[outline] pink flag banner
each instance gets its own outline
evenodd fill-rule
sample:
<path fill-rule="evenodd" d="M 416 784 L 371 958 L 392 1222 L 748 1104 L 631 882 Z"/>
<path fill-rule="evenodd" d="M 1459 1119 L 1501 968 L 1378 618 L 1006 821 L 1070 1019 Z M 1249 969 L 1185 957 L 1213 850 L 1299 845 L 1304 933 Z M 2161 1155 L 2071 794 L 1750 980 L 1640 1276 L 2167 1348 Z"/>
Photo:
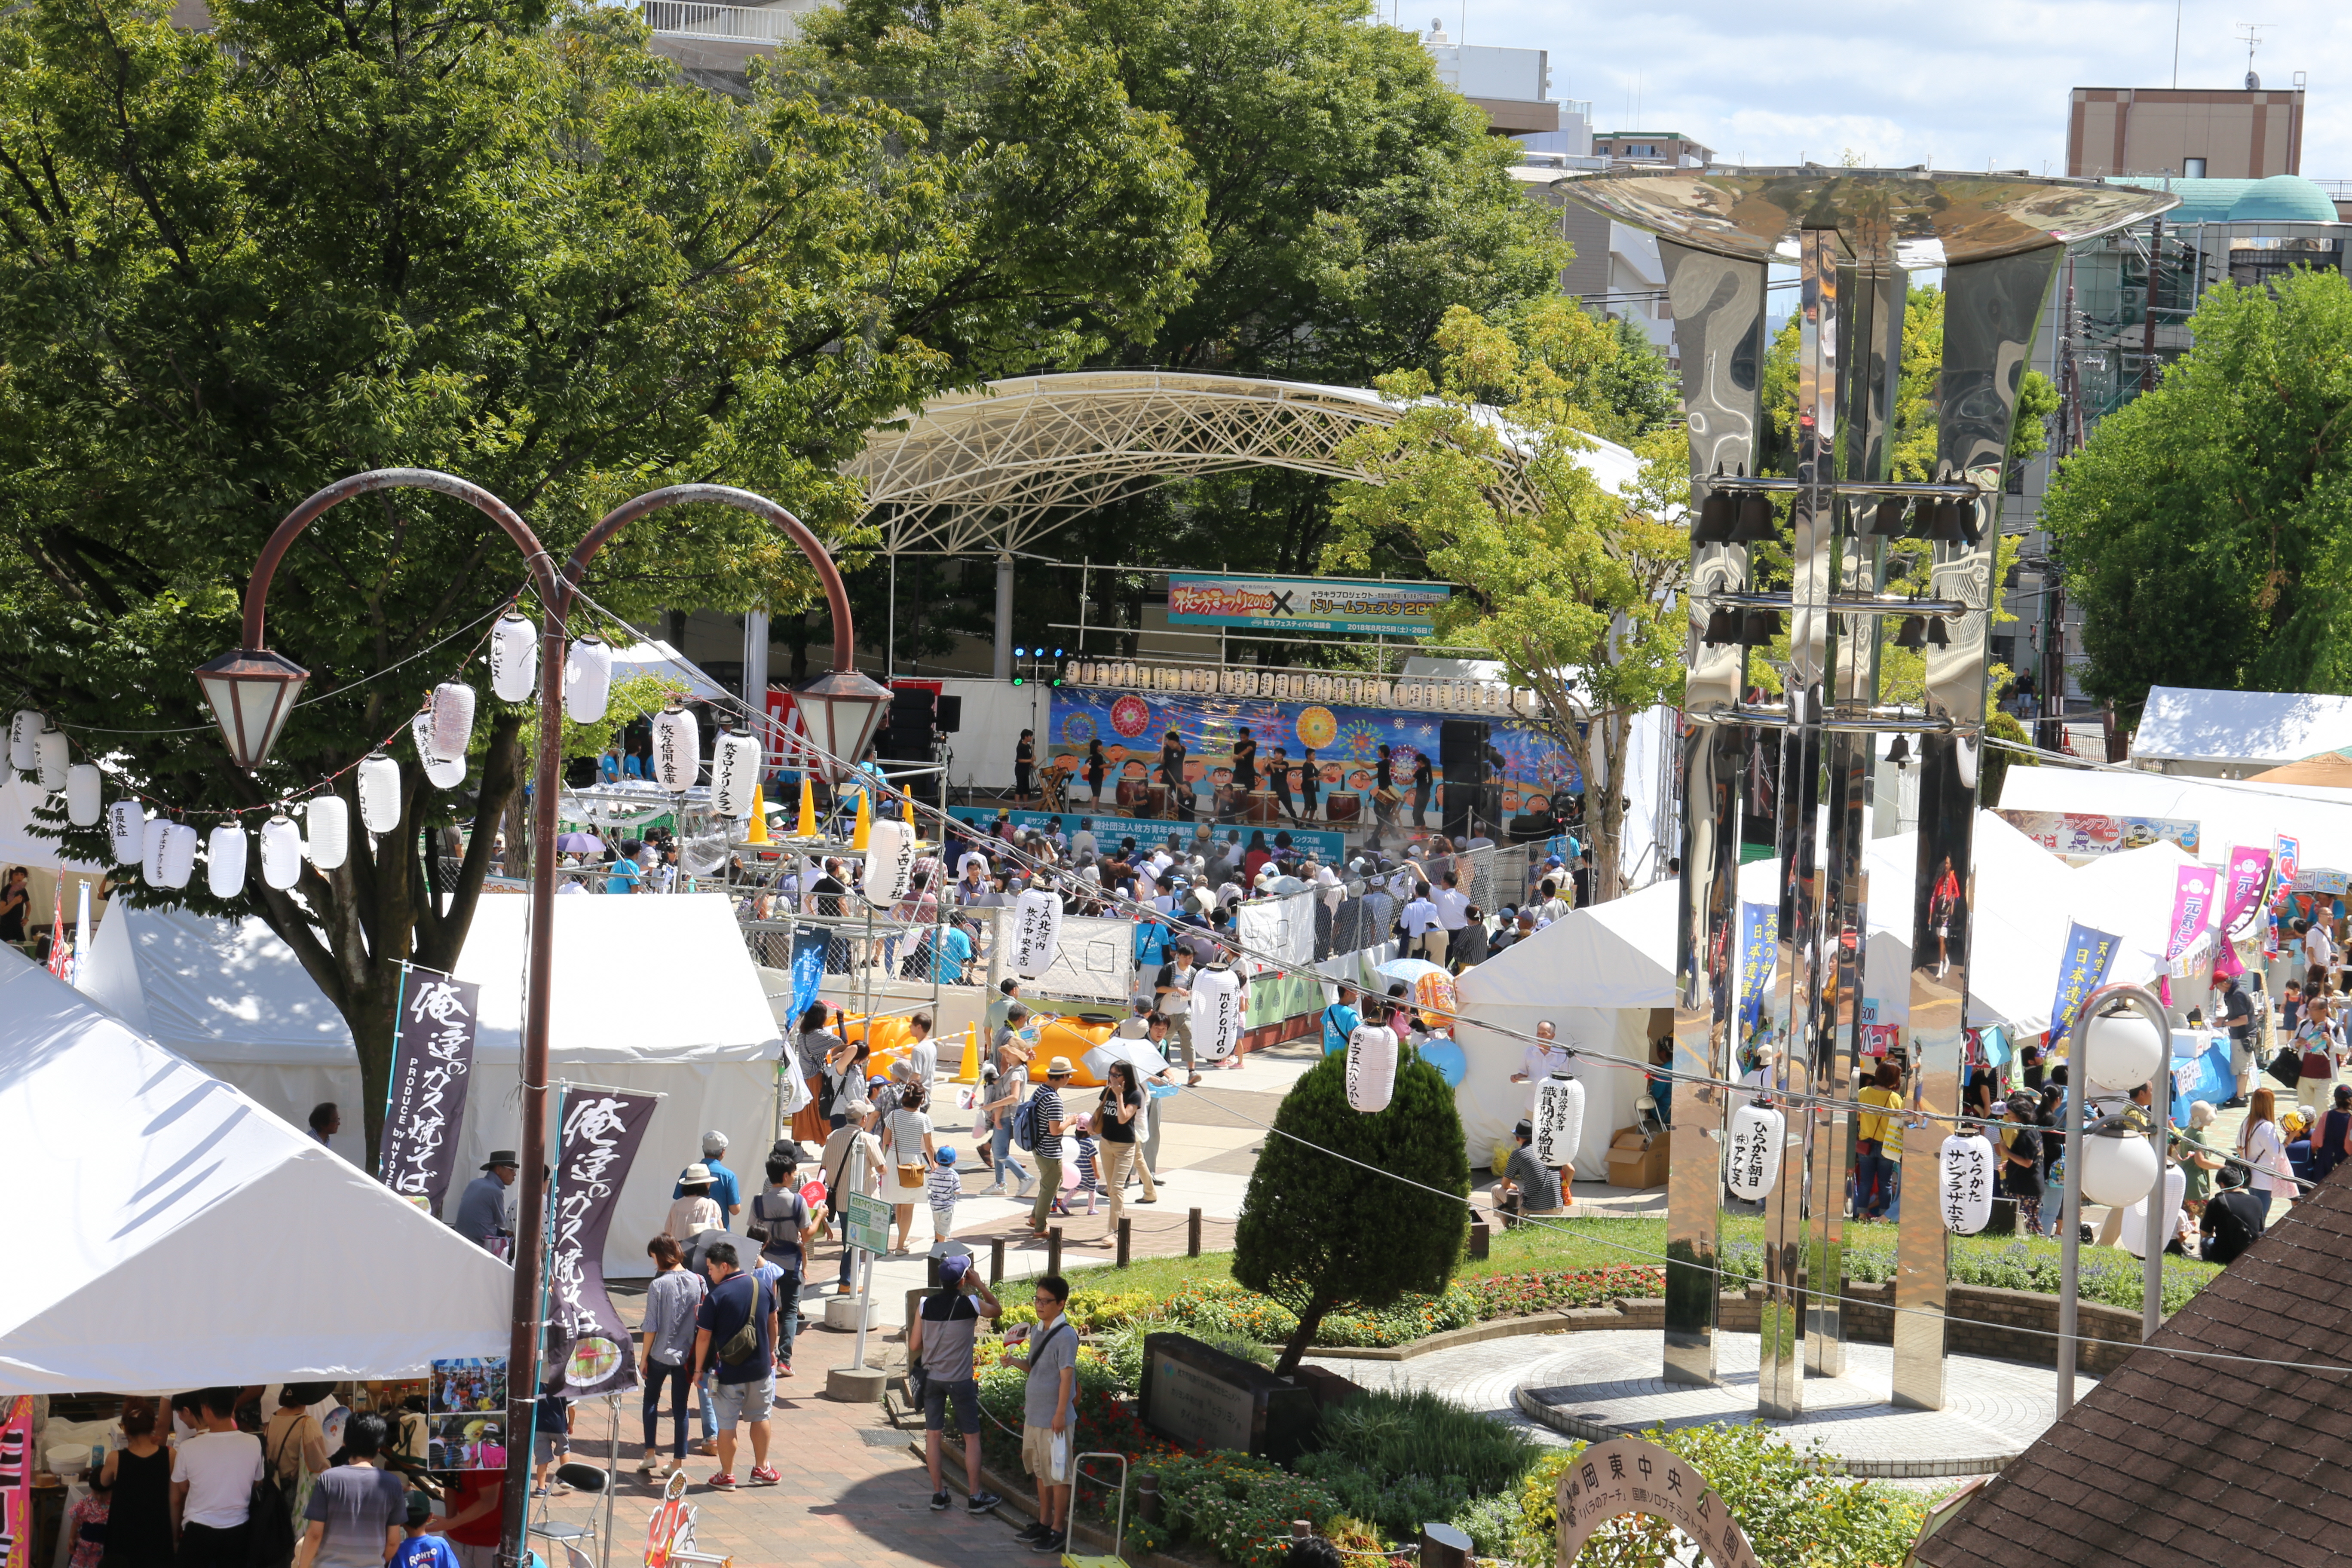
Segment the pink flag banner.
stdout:
<path fill-rule="evenodd" d="M 2273 883 L 2275 902 L 2283 909 L 2299 874 L 2299 841 L 2296 837 L 2282 835 L 2277 837 L 2273 861 L 2275 875 Z"/>
<path fill-rule="evenodd" d="M 2201 952 L 2201 944 L 2210 923 L 2219 876 L 2213 868 L 2200 865 L 2182 868 L 2178 873 L 2173 913 L 2168 926 L 2166 958 L 2174 974 L 2186 976 Z"/>
<path fill-rule="evenodd" d="M 2223 903 L 2221 925 L 2225 931 L 2234 927 L 2242 917 L 2261 907 L 2273 858 L 2270 850 L 2255 847 L 2233 846 L 2226 864 Z"/>

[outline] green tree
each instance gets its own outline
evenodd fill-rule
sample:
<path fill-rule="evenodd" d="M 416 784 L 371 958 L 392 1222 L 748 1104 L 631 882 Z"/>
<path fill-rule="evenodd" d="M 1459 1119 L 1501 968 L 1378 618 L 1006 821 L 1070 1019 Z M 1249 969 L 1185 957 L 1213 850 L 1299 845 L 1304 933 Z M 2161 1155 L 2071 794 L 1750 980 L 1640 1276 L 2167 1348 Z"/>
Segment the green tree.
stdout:
<path fill-rule="evenodd" d="M 527 709 L 485 701 L 476 770 L 459 793 L 427 786 L 404 733 L 428 687 L 469 669 L 488 620 L 524 580 L 505 537 L 469 507 L 411 490 L 346 503 L 305 534 L 276 576 L 269 641 L 313 671 L 309 694 L 258 774 L 228 769 L 187 671 L 238 641 L 238 597 L 268 531 L 303 496 L 352 471 L 401 464 L 445 468 L 481 483 L 516 507 L 559 557 L 612 502 L 669 481 L 721 479 L 772 494 L 854 553 L 859 501 L 835 471 L 871 424 L 941 386 L 1154 331 L 1199 247 L 1197 202 L 1164 125 L 1126 105 L 1114 79 L 1043 42 L 999 91 L 1057 131 L 1051 170 L 1033 150 L 932 150 L 919 121 L 869 100 L 831 104 L 764 79 L 749 105 L 702 91 L 654 55 L 629 11 L 522 1 L 355 7 L 259 0 L 226 8 L 216 37 L 174 30 L 160 0 L 37 0 L 0 16 L 0 640 L 15 700 L 51 712 L 88 752 L 118 757 L 125 782 L 201 824 L 307 789 L 386 742 L 404 763 L 402 824 L 287 893 L 251 879 L 240 901 L 286 939 L 358 1040 L 370 1150 L 376 1145 L 401 962 L 448 968 L 462 945 L 501 816 L 517 787 Z M 604 552 L 587 586 L 617 614 L 644 617 L 668 603 L 795 607 L 813 583 L 791 544 L 744 513 L 711 508 L 656 514 Z M 1096 242 L 1007 218 L 1027 164 L 1033 186 L 1087 182 L 1082 224 L 1118 226 Z M 460 871 L 446 878 L 435 835 L 457 821 L 475 829 Z M 129 887 L 124 895 L 220 910 L 198 880 L 186 895 Z M 67 833 L 74 856 L 106 856 L 101 832 Z"/>
<path fill-rule="evenodd" d="M 1678 700 L 1683 679 L 1681 589 L 1687 577 L 1687 534 L 1661 520 L 1688 494 L 1685 447 L 1677 429 L 1640 433 L 1641 416 L 1607 405 L 1622 340 L 1570 301 L 1554 296 L 1496 323 L 1457 309 L 1441 330 L 1439 374 L 1407 370 L 1380 380 L 1383 395 L 1408 406 L 1396 427 L 1364 431 L 1345 448 L 1373 479 L 1341 487 L 1325 570 L 1362 573 L 1376 556 L 1461 585 L 1439 621 L 1440 641 L 1487 649 L 1538 697 L 1545 723 L 1581 763 L 1596 902 L 1618 895 L 1630 726 L 1643 710 Z M 1583 464 L 1595 431 L 1630 437 L 1644 462 L 1630 496 L 1604 487 Z M 1517 471 L 1532 505 L 1496 482 L 1504 468 Z M 1502 409 L 1518 449 L 1508 452 L 1489 411 Z"/>
<path fill-rule="evenodd" d="M 2061 465 L 2043 514 L 2084 621 L 2084 689 L 2135 718 L 2150 685 L 2295 692 L 2352 692 L 2352 286 L 2341 273 L 2297 268 L 2269 288 L 2210 289 L 2189 321 L 2194 347 L 2167 370 L 2161 384 L 2103 419 L 2084 448 Z"/>
<path fill-rule="evenodd" d="M 1285 1097 L 1249 1183 L 1235 1233 L 1233 1273 L 1236 1281 L 1277 1301 L 1297 1315 L 1298 1323 L 1274 1370 L 1284 1376 L 1294 1373 L 1325 1316 L 1339 1304 L 1386 1307 L 1408 1293 L 1442 1293 L 1462 1257 L 1468 1232 L 1469 1170 L 1465 1142 L 1451 1089 L 1437 1070 L 1405 1047 L 1389 1107 L 1375 1115 L 1358 1112 L 1347 1103 L 1345 1052 L 1325 1056 Z"/>

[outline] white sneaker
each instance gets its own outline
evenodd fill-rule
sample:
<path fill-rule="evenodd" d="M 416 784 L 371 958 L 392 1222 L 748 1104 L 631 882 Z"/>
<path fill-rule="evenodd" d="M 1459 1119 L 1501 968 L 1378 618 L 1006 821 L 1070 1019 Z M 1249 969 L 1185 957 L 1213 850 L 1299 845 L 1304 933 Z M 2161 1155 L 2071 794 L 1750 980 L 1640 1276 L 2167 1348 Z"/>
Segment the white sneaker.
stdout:
<path fill-rule="evenodd" d="M 976 1195 L 1001 1195 L 1003 1191 L 1003 1184 L 1000 1181 L 979 1191 Z"/>

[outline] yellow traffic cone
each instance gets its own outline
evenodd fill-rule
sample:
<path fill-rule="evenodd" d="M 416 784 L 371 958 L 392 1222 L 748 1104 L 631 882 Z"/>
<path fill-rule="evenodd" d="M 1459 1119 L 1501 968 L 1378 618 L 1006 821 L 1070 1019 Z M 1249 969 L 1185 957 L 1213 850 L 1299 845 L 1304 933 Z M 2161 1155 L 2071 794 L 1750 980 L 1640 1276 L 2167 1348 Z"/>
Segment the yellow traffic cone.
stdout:
<path fill-rule="evenodd" d="M 959 1074 L 955 1081 L 961 1084 L 977 1084 L 980 1079 L 980 1058 L 976 1026 L 967 1026 L 965 1045 Z"/>
<path fill-rule="evenodd" d="M 813 784 L 811 778 L 804 773 L 802 781 L 799 811 L 795 836 L 803 840 L 817 837 L 817 829 Z"/>
<path fill-rule="evenodd" d="M 751 805 L 750 826 L 745 841 L 753 845 L 768 845 L 771 839 L 766 825 L 763 799 L 760 784 L 755 784 L 754 796 Z"/>
<path fill-rule="evenodd" d="M 855 850 L 863 851 L 869 847 L 871 822 L 870 803 L 871 794 L 869 786 L 860 788 L 857 799 L 857 805 L 851 847 Z"/>

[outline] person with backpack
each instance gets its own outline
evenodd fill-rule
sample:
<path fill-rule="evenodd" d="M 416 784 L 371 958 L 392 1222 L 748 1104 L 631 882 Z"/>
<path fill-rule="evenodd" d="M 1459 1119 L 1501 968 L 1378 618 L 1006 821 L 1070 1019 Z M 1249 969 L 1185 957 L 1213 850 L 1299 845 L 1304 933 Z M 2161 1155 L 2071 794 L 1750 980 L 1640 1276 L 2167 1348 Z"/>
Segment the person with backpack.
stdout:
<path fill-rule="evenodd" d="M 792 1184 L 797 1167 L 791 1159 L 772 1156 L 766 1163 L 767 1188 L 751 1200 L 751 1222 L 764 1228 L 767 1237 L 761 1246 L 761 1259 L 780 1271 L 776 1289 L 779 1328 L 775 1346 L 778 1376 L 792 1377 L 791 1363 L 799 1318 L 799 1300 L 805 1272 L 805 1253 L 814 1232 L 815 1220 L 807 1202 Z"/>
<path fill-rule="evenodd" d="M 293 1568 L 380 1568 L 401 1544 L 407 1513 L 406 1489 L 400 1477 L 378 1468 L 378 1458 L 387 1434 L 384 1420 L 373 1412 L 354 1413 L 346 1422 L 342 1454 L 346 1462 L 318 1477 L 304 1512 L 306 1528 L 294 1554 Z"/>
<path fill-rule="evenodd" d="M 827 1138 L 820 1161 L 825 1186 L 828 1215 L 840 1215 L 845 1212 L 845 1197 L 848 1193 L 872 1194 L 883 1157 L 877 1139 L 868 1131 L 874 1118 L 874 1108 L 868 1100 L 857 1098 L 843 1103 L 847 1121 Z M 847 1245 L 845 1226 L 837 1289 L 837 1294 L 850 1295 L 855 1250 Z"/>
<path fill-rule="evenodd" d="M 731 1491 L 739 1487 L 733 1469 L 738 1424 L 749 1423 L 753 1461 L 749 1479 L 753 1486 L 776 1485 L 782 1477 L 766 1464 L 771 1434 L 776 1310 L 773 1297 L 751 1276 L 741 1271 L 734 1246 L 723 1242 L 710 1248 L 706 1264 L 710 1289 L 697 1310 L 696 1366 L 713 1374 L 719 1469 L 708 1483 L 716 1490 Z"/>
<path fill-rule="evenodd" d="M 1044 1239 L 1052 1205 L 1059 1195 L 1065 1135 L 1073 1123 L 1066 1116 L 1061 1092 L 1075 1072 L 1067 1057 L 1055 1056 L 1048 1063 L 1046 1083 L 1015 1110 L 1013 1139 L 1024 1150 L 1034 1153 L 1036 1159 L 1038 1188 L 1028 1224 L 1034 1238 Z"/>

